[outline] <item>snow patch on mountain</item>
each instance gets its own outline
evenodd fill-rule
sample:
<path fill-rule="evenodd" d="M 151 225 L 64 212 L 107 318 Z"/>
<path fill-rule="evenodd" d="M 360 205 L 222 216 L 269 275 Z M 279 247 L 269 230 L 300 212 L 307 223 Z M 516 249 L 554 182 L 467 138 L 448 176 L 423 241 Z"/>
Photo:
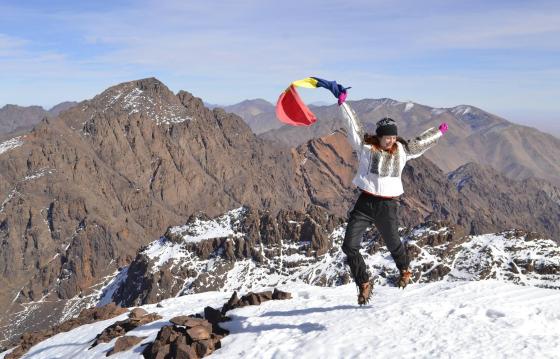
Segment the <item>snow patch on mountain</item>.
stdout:
<path fill-rule="evenodd" d="M 53 169 L 43 168 L 31 174 L 26 176 L 24 179 L 24 181 L 32 180 L 40 178 L 46 175 L 54 173 L 56 171 Z"/>
<path fill-rule="evenodd" d="M 128 266 L 120 270 L 115 272 L 109 282 L 101 289 L 100 294 L 99 300 L 96 304 L 96 306 L 103 306 L 108 304 L 112 302 L 112 297 L 114 293 L 118 288 L 122 284 L 125 282 L 128 275 Z"/>
<path fill-rule="evenodd" d="M 448 277 L 455 280 L 480 280 L 492 278 L 507 281 L 523 285 L 560 289 L 560 275 L 551 273 L 545 268 L 560 268 L 560 248 L 554 241 L 547 239 L 534 239 L 529 241 L 523 238 L 518 238 L 505 232 L 501 235 L 491 234 L 476 236 L 462 244 L 456 256 Z"/>
<path fill-rule="evenodd" d="M 410 234 L 408 240 L 413 240 L 417 237 L 419 237 L 427 235 L 435 235 L 449 233 L 450 229 L 446 227 L 436 228 L 438 229 L 432 229 L 432 227 L 428 226 L 420 226 L 415 228 L 414 228 Z"/>
<path fill-rule="evenodd" d="M 408 112 L 414 107 L 414 103 L 411 102 L 407 102 L 405 106 L 404 112 Z"/>
<path fill-rule="evenodd" d="M 235 233 L 233 226 L 240 223 L 238 222 L 247 210 L 242 207 L 230 211 L 220 217 L 213 220 L 203 220 L 196 218 L 193 223 L 182 226 L 170 227 L 169 232 L 173 234 L 180 234 L 183 242 L 199 242 L 203 240 L 215 238 L 220 238 L 232 236 L 236 237 L 244 235 L 241 233 Z"/>
<path fill-rule="evenodd" d="M 204 220 L 197 218 L 190 223 L 182 226 L 169 227 L 168 232 L 178 237 L 175 241 L 170 241 L 165 236 L 149 244 L 140 254 L 144 255 L 152 260 L 152 267 L 151 272 L 153 273 L 159 270 L 161 266 L 165 265 L 172 261 L 172 267 L 180 262 L 185 261 L 192 257 L 192 253 L 189 253 L 184 247 L 184 243 L 195 243 L 206 240 L 215 238 L 236 237 L 242 236 L 242 234 L 235 231 L 234 226 L 239 224 L 239 221 L 246 210 L 242 207 L 238 207 L 215 219 Z"/>
<path fill-rule="evenodd" d="M 466 105 L 460 105 L 451 109 L 451 111 L 454 115 L 458 116 L 462 116 L 467 114 L 472 111 L 472 108 L 470 106 Z"/>
<path fill-rule="evenodd" d="M 8 140 L 0 143 L 0 154 L 2 154 L 10 150 L 18 147 L 23 145 L 22 135 Z"/>
<path fill-rule="evenodd" d="M 2 213 L 4 211 L 5 207 L 5 205 L 9 203 L 16 195 L 21 195 L 20 191 L 19 193 L 15 188 L 13 189 L 12 189 L 8 195 L 2 202 L 0 206 L 0 213 Z"/>
<path fill-rule="evenodd" d="M 130 116 L 137 114 L 145 116 L 154 121 L 159 125 L 163 124 L 170 125 L 192 120 L 192 117 L 188 115 L 186 108 L 182 105 L 169 103 L 159 95 L 141 89 L 130 84 L 126 84 L 116 89 L 106 91 L 97 97 L 105 106 L 103 112 L 119 110 L 125 112 Z M 84 110 L 89 106 L 85 103 Z"/>

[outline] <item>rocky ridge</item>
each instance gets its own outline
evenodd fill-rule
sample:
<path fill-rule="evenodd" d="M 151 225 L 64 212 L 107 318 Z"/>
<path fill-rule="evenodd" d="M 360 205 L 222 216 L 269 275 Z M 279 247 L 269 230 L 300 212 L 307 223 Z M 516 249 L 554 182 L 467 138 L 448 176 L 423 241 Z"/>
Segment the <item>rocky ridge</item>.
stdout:
<path fill-rule="evenodd" d="M 123 306 L 143 305 L 179 295 L 218 290 L 222 291 L 247 290 L 257 287 L 272 287 L 294 281 L 323 286 L 335 286 L 351 282 L 341 248 L 345 225 L 318 211 L 313 215 L 296 218 L 280 214 L 276 219 L 265 215 L 259 224 L 254 210 L 240 208 L 215 219 L 196 219 L 183 226 L 170 228 L 165 236 L 141 250 L 132 264 L 114 279 L 115 287 L 109 287 L 104 296 Z M 517 284 L 560 289 L 560 248 L 558 244 L 537 234 L 518 230 L 475 236 L 459 236 L 453 227 L 441 222 L 430 222 L 413 229 L 401 228 L 401 235 L 411 254 L 415 282 L 422 283 L 443 280 L 481 280 L 493 278 L 511 281 Z M 366 234 L 362 250 L 376 283 L 380 285 L 392 284 L 398 273 L 375 228 L 371 228 Z M 262 238 L 254 237 L 254 232 L 261 232 Z M 282 232 L 282 228 L 291 228 L 293 232 Z M 282 221 L 288 221 L 287 227 Z"/>

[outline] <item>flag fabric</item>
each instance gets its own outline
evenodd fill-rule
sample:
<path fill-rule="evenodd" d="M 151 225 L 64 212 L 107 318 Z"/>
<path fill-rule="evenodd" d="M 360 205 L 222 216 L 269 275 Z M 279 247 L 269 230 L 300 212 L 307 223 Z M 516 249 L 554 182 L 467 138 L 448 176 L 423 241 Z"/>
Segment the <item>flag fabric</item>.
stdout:
<path fill-rule="evenodd" d="M 314 77 L 310 77 L 292 82 L 288 88 L 279 96 L 276 107 L 276 114 L 278 119 L 284 123 L 295 126 L 309 126 L 316 122 L 317 118 L 302 100 L 296 90 L 296 87 L 313 88 L 321 87 L 329 90 L 338 100 L 339 105 L 346 99 L 346 92 L 350 87 L 346 88 L 334 81 L 329 81 Z"/>

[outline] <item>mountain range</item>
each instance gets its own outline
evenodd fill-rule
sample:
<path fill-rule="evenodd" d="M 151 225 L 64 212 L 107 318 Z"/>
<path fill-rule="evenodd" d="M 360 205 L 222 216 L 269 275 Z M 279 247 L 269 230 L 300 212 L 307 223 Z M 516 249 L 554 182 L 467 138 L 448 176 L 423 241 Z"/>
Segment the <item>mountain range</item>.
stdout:
<path fill-rule="evenodd" d="M 30 130 L 45 117 L 56 117 L 63 111 L 75 105 L 77 102 L 62 102 L 47 110 L 40 106 L 31 106 L 25 107 L 14 105 L 6 105 L 0 109 L 0 140 L 8 136 L 26 132 Z"/>
<path fill-rule="evenodd" d="M 76 104 L 54 117 L 46 117 L 29 132 L 16 135 L 0 143 L 0 260 L 1 280 L 0 307 L 4 308 L 0 324 L 6 341 L 27 330 L 46 328 L 97 302 L 100 294 L 127 267 L 127 273 L 146 273 L 145 265 L 136 261 L 140 249 L 160 237 L 164 243 L 173 242 L 171 228 L 183 223 L 190 224 L 221 216 L 236 208 L 250 208 L 250 220 L 245 220 L 244 237 L 229 249 L 220 241 L 211 241 L 194 250 L 195 255 L 206 255 L 222 249 L 233 253 L 224 270 L 241 258 L 267 262 L 262 244 L 270 245 L 271 254 L 279 250 L 277 244 L 289 238 L 311 243 L 290 249 L 295 256 L 320 257 L 332 250 L 333 242 L 326 233 L 344 223 L 347 213 L 358 194 L 351 181 L 356 168 L 356 159 L 343 132 L 337 129 L 288 148 L 277 139 L 266 139 L 272 132 L 285 133 L 284 128 L 256 136 L 242 118 L 218 108 L 209 110 L 200 99 L 185 91 L 174 94 L 156 78 L 125 82 L 109 88 L 93 98 Z M 560 239 L 560 192 L 555 184 L 542 179 L 512 180 L 490 166 L 468 163 L 447 173 L 426 157 L 409 162 L 403 176 L 406 193 L 399 201 L 402 226 L 409 229 L 427 221 L 443 221 L 453 226 L 456 238 L 517 229 L 541 233 L 532 238 Z M 115 292 L 123 302 L 131 303 L 158 294 L 143 287 L 136 291 L 113 285 Z M 177 291 L 175 276 L 161 270 L 157 282 Z M 427 123 L 420 121 L 411 133 L 421 131 Z M 195 278 L 191 267 L 179 274 Z M 317 112 L 334 110 L 329 107 L 316 107 Z M 198 283 L 208 282 L 208 278 L 195 276 Z M 327 115 L 322 122 L 335 124 Z M 139 283 L 153 283 L 129 282 L 131 289 Z"/>
<path fill-rule="evenodd" d="M 435 108 L 411 102 L 401 102 L 386 98 L 381 99 L 366 99 L 349 102 L 364 125 L 374 127 L 376 121 L 387 115 L 397 121 L 400 136 L 411 139 L 421 131 L 430 127 L 438 126 L 442 122 L 448 122 L 450 130 L 437 147 L 427 153 L 426 157 L 433 161 L 445 172 L 450 172 L 469 162 L 474 162 L 491 166 L 512 179 L 521 180 L 531 177 L 542 178 L 560 187 L 560 161 L 555 160 L 560 157 L 560 139 L 531 127 L 518 125 L 473 106 L 463 105 L 450 108 Z M 285 126 L 271 129 L 265 132 L 263 128 L 278 126 L 279 121 L 275 117 L 274 106 L 261 100 L 243 102 L 227 108 L 243 118 L 261 138 L 269 140 L 290 148 L 300 145 L 313 138 L 324 136 L 344 126 L 337 106 L 309 106 L 319 119 L 312 127 L 301 127 Z M 250 110 L 254 108 L 259 108 L 257 117 Z"/>
<path fill-rule="evenodd" d="M 255 99 L 251 100 L 246 100 L 234 105 L 225 106 L 221 106 L 225 111 L 236 114 L 245 120 L 255 134 L 259 134 L 282 127 L 282 123 L 276 119 L 275 107 L 267 101 L 263 99 Z"/>

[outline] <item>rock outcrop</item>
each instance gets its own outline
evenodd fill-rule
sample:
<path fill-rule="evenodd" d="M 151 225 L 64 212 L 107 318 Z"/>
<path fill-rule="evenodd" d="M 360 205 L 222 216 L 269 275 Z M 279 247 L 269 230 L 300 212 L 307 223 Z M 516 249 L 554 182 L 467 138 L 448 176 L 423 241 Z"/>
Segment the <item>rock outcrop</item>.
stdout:
<path fill-rule="evenodd" d="M 249 305 L 258 305 L 265 301 L 276 299 L 276 300 L 287 299 L 291 297 L 290 293 L 280 291 L 275 288 L 274 291 L 275 295 L 271 292 L 249 293 L 239 299 L 236 292 L 234 293 L 229 301 L 225 303 L 221 311 L 211 307 L 206 307 L 204 311 L 204 319 L 196 316 L 180 316 L 169 319 L 173 325 L 164 326 L 158 333 L 155 341 L 147 345 L 143 352 L 143 356 L 148 359 L 161 358 L 180 358 L 195 359 L 204 357 L 209 355 L 216 350 L 221 348 L 221 339 L 230 333 L 226 330 L 222 329 L 218 324 L 230 319 L 225 315 L 229 310 Z"/>
<path fill-rule="evenodd" d="M 155 313 L 148 313 L 144 314 L 140 312 L 145 310 L 136 307 L 135 312 L 131 312 L 128 319 L 116 322 L 102 331 L 96 338 L 92 345 L 92 347 L 96 346 L 101 343 L 105 343 L 109 342 L 115 338 L 123 336 L 128 332 L 136 328 L 152 322 L 158 320 L 162 319 L 162 317 Z"/>
<path fill-rule="evenodd" d="M 39 331 L 31 332 L 27 332 L 22 335 L 19 340 L 11 344 L 16 347 L 11 353 L 5 356 L 5 359 L 14 359 L 19 358 L 29 350 L 32 346 L 61 332 L 66 332 L 80 326 L 98 321 L 109 319 L 120 315 L 129 311 L 128 309 L 116 306 L 113 302 L 105 306 L 85 309 L 78 316 L 53 327 Z"/>
<path fill-rule="evenodd" d="M 203 219 L 197 218 L 184 226 L 170 228 L 165 236 L 141 250 L 122 278 L 114 278 L 117 288 L 111 292 L 112 300 L 124 306 L 154 303 L 177 295 L 215 290 L 233 291 L 272 286 L 294 280 L 321 286 L 335 286 L 351 281 L 341 248 L 346 226 L 340 218 L 331 217 L 323 210 L 317 210 L 315 216 L 300 217 L 280 212 L 276 219 L 264 214 L 258 222 L 252 222 L 258 212 L 244 207 L 220 217 Z M 537 233 L 515 230 L 478 236 L 466 235 L 462 229 L 445 222 L 432 221 L 413 228 L 401 227 L 401 236 L 408 247 L 416 282 L 447 280 L 500 278 L 514 283 L 557 288 L 556 282 L 560 277 L 560 249 L 558 244 Z M 393 262 L 385 259 L 389 256 L 379 232 L 373 226 L 364 234 L 363 252 L 377 284 L 391 284 L 398 274 Z M 255 303 L 260 299 L 251 296 L 243 300 Z M 305 229 L 306 223 L 316 225 L 314 230 Z M 294 232 L 281 230 L 290 226 Z M 257 225 L 246 226 L 247 223 L 261 223 Z"/>

